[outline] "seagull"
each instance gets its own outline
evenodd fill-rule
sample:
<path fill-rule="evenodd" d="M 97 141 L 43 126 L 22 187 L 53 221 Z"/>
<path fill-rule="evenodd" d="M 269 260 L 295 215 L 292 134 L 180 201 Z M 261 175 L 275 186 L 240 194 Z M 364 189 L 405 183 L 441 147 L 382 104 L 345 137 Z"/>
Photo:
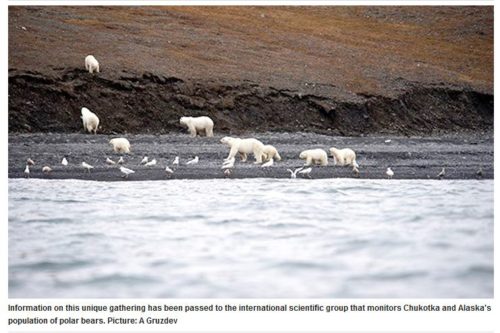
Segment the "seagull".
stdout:
<path fill-rule="evenodd" d="M 83 163 L 81 164 L 83 168 L 85 168 L 90 174 L 90 170 L 94 168 L 94 167 L 90 165 L 85 162 L 81 162 Z"/>
<path fill-rule="evenodd" d="M 393 179 L 392 178 L 394 174 L 394 173 L 389 166 L 386 171 L 386 174 L 389 179 Z"/>
<path fill-rule="evenodd" d="M 106 163 L 110 165 L 114 165 L 117 163 L 115 162 L 108 157 L 106 160 Z"/>
<path fill-rule="evenodd" d="M 26 165 L 26 167 L 24 171 L 25 177 L 28 178 L 30 177 L 30 172 L 29 165 Z"/>
<path fill-rule="evenodd" d="M 439 174 L 436 176 L 440 179 L 441 179 L 445 177 L 445 168 L 443 167 Z"/>
<path fill-rule="evenodd" d="M 68 164 L 68 162 L 66 158 L 64 157 L 61 162 L 61 163 L 63 166 L 67 166 Z"/>
<path fill-rule="evenodd" d="M 30 158 L 28 158 L 27 161 L 27 165 L 31 166 L 35 165 L 35 162 Z"/>
<path fill-rule="evenodd" d="M 483 176 L 483 171 L 482 167 L 479 167 L 479 169 L 476 173 L 476 175 L 480 178 L 484 177 Z"/>
<path fill-rule="evenodd" d="M 120 170 L 124 175 L 123 178 L 128 178 L 128 175 L 131 174 L 135 173 L 135 171 L 124 167 L 122 166 L 121 165 Z"/>
<path fill-rule="evenodd" d="M 261 167 L 269 167 L 273 166 L 274 162 L 273 158 L 272 157 L 269 161 L 261 165 Z"/>
<path fill-rule="evenodd" d="M 171 168 L 170 169 L 167 165 L 165 169 L 166 174 L 170 177 L 173 173 L 174 172 Z"/>
<path fill-rule="evenodd" d="M 304 167 L 299 167 L 301 168 L 298 168 L 293 171 L 291 169 L 287 169 L 288 172 L 290 172 L 290 178 L 292 179 L 296 179 L 297 172 L 301 171 L 303 168 Z"/>
<path fill-rule="evenodd" d="M 157 164 L 157 163 L 156 159 L 154 159 L 150 161 L 145 164 L 146 167 L 153 166 Z"/>
<path fill-rule="evenodd" d="M 199 162 L 199 158 L 198 156 L 194 156 L 196 157 L 191 160 L 187 162 L 186 161 L 186 165 L 197 164 Z"/>
<path fill-rule="evenodd" d="M 311 178 L 310 174 L 312 170 L 312 168 L 310 167 L 299 171 L 298 172 L 298 173 L 303 175 L 304 176 L 308 176 L 306 177 Z"/>
<path fill-rule="evenodd" d="M 49 174 L 52 170 L 53 169 L 48 166 L 44 166 L 42 169 L 42 172 L 46 174 Z"/>
<path fill-rule="evenodd" d="M 123 164 L 124 162 L 124 161 L 123 157 L 120 157 L 117 163 L 119 164 Z"/>
<path fill-rule="evenodd" d="M 174 166 L 178 166 L 179 164 L 179 156 L 176 156 L 172 164 Z"/>
<path fill-rule="evenodd" d="M 139 164 L 139 165 L 144 164 L 146 164 L 148 162 L 148 158 L 146 155 L 141 161 Z"/>
<path fill-rule="evenodd" d="M 390 143 L 391 141 L 391 139 L 388 139 L 383 142 L 387 143 Z"/>

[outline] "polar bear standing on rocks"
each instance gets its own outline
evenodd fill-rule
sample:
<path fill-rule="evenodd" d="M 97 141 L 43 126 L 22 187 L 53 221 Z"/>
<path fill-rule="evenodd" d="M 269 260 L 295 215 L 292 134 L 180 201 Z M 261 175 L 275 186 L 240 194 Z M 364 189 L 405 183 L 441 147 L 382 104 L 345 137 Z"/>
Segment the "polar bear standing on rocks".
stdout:
<path fill-rule="evenodd" d="M 277 161 L 281 161 L 281 157 L 275 147 L 271 145 L 264 145 L 263 150 L 264 155 L 263 158 L 264 161 L 268 161 L 272 159 Z"/>
<path fill-rule="evenodd" d="M 355 152 L 351 149 L 347 148 L 343 149 L 338 149 L 333 147 L 329 149 L 329 150 L 334 160 L 334 165 L 345 166 L 351 166 L 356 168 L 360 167 L 359 166 L 356 161 L 356 156 Z"/>
<path fill-rule="evenodd" d="M 83 126 L 86 131 L 90 132 L 94 132 L 95 135 L 98 128 L 99 123 L 99 119 L 96 114 L 95 114 L 85 107 L 82 107 L 81 112 L 81 118 L 83 122 Z"/>
<path fill-rule="evenodd" d="M 88 55 L 85 59 L 85 69 L 90 72 L 88 73 L 93 73 L 95 70 L 98 74 L 99 72 L 99 64 L 95 57 L 92 55 Z"/>
<path fill-rule="evenodd" d="M 114 138 L 109 141 L 109 143 L 113 146 L 113 150 L 118 153 L 130 153 L 130 145 L 129 141 L 125 138 Z"/>
<path fill-rule="evenodd" d="M 200 117 L 180 117 L 180 124 L 186 126 L 187 126 L 189 132 L 191 137 L 195 137 L 199 131 L 205 131 L 206 137 L 213 137 L 213 130 L 214 124 L 211 118 L 204 116 Z"/>
<path fill-rule="evenodd" d="M 300 159 L 306 159 L 305 166 L 309 166 L 313 163 L 318 164 L 322 166 L 327 166 L 328 164 L 328 157 L 326 152 L 322 149 L 313 149 L 309 150 L 306 150 L 301 152 L 299 156 Z"/>
<path fill-rule="evenodd" d="M 264 144 L 260 141 L 254 138 L 249 138 L 245 139 L 229 137 L 223 137 L 220 142 L 229 146 L 230 147 L 230 151 L 228 156 L 225 160 L 227 161 L 233 159 L 237 153 L 240 153 L 241 159 L 242 162 L 246 162 L 248 154 L 253 153 L 255 159 L 255 163 L 258 164 L 262 163 L 262 159 L 264 155 Z"/>

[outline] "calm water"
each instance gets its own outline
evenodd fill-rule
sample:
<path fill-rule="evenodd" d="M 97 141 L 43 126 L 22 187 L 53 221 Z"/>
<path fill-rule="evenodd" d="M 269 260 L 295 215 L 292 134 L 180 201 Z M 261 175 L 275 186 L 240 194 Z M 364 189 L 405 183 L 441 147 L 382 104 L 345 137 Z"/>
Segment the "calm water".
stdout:
<path fill-rule="evenodd" d="M 221 297 L 280 298 L 285 297 L 350 298 L 493 297 L 493 181 L 404 181 L 335 179 L 327 180 L 282 180 L 260 179 L 232 180 L 182 180 L 143 182 L 103 182 L 9 179 L 9 297 L 26 297 L 68 298 L 72 297 L 189 298 Z"/>

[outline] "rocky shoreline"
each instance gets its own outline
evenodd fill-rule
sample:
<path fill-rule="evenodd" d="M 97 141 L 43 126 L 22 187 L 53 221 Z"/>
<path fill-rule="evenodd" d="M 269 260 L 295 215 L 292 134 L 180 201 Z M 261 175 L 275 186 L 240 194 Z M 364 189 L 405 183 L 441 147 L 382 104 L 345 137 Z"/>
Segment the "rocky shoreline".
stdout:
<path fill-rule="evenodd" d="M 126 135 L 132 146 L 132 153 L 124 156 L 125 166 L 136 171 L 128 180 L 123 179 L 120 172 L 116 166 L 110 166 L 105 163 L 107 156 L 116 161 L 121 155 L 113 153 L 111 145 L 107 142 L 114 136 L 104 135 L 49 133 L 39 133 L 35 134 L 9 134 L 9 178 L 25 178 L 24 171 L 27 157 L 33 159 L 36 165 L 31 168 L 31 178 L 61 179 L 74 179 L 104 181 L 118 181 L 226 178 L 221 168 L 223 159 L 227 156 L 229 149 L 218 141 L 223 136 L 218 134 L 213 138 L 199 137 L 191 138 L 186 134 L 152 135 Z M 253 163 L 253 156 L 245 164 L 237 160 L 230 178 L 290 178 L 287 170 L 302 166 L 304 162 L 298 158 L 300 151 L 312 148 L 349 147 L 355 150 L 360 168 L 360 179 L 381 179 L 386 177 L 385 170 L 390 166 L 395 172 L 394 179 L 437 179 L 437 175 L 443 167 L 447 170 L 445 179 L 493 179 L 494 173 L 493 132 L 424 137 L 379 136 L 353 137 L 339 137 L 310 133 L 272 133 L 266 132 L 249 135 L 276 147 L 283 159 L 269 168 L 263 168 Z M 327 178 L 354 178 L 351 168 L 334 166 L 331 156 L 327 167 L 314 167 L 311 175 L 312 179 Z M 170 165 L 176 156 L 180 156 L 181 164 L 169 178 L 165 172 L 165 166 Z M 159 162 L 156 166 L 148 167 L 138 165 L 144 155 Z M 199 156 L 200 161 L 197 165 L 187 166 L 185 162 L 195 156 Z M 84 161 L 96 167 L 87 174 L 80 164 Z M 41 169 L 45 164 L 54 169 L 50 175 L 42 174 Z M 59 164 L 65 155 L 70 164 L 65 167 Z M 476 173 L 480 168 L 484 171 L 482 177 L 478 177 Z"/>

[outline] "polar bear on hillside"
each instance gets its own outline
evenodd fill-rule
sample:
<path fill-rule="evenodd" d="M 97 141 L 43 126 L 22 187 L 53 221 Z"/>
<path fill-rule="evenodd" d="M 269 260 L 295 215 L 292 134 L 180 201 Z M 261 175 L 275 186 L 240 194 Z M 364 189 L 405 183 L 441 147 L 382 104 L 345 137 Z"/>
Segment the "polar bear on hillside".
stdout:
<path fill-rule="evenodd" d="M 109 143 L 113 146 L 113 150 L 118 153 L 130 153 L 130 145 L 129 141 L 125 138 L 114 138 L 109 141 Z"/>
<path fill-rule="evenodd" d="M 254 138 L 249 138 L 245 139 L 229 137 L 223 137 L 220 142 L 229 146 L 230 150 L 228 157 L 225 159 L 226 161 L 230 160 L 235 157 L 236 154 L 239 153 L 241 157 L 241 161 L 244 162 L 247 160 L 247 154 L 253 153 L 255 159 L 255 163 L 258 164 L 262 163 L 264 144 L 260 141 Z"/>
<path fill-rule="evenodd" d="M 214 124 L 211 118 L 204 116 L 200 117 L 180 117 L 180 124 L 186 126 L 187 126 L 189 132 L 191 137 L 196 137 L 198 131 L 205 131 L 206 137 L 213 137 L 213 130 Z"/>
<path fill-rule="evenodd" d="M 360 167 L 359 166 L 356 161 L 356 156 L 355 152 L 351 149 L 347 148 L 343 149 L 338 149 L 333 147 L 329 149 L 329 150 L 334 160 L 334 165 L 345 166 L 351 166 L 356 168 Z"/>
<path fill-rule="evenodd" d="M 313 149 L 309 150 L 306 150 L 301 152 L 299 156 L 300 159 L 306 159 L 305 166 L 309 166 L 313 163 L 318 164 L 322 166 L 327 166 L 328 162 L 328 157 L 326 152 L 322 149 Z"/>
<path fill-rule="evenodd" d="M 264 161 L 268 161 L 272 159 L 277 161 L 281 161 L 281 157 L 275 147 L 271 145 L 264 145 L 263 150 L 264 155 L 263 158 Z"/>
<path fill-rule="evenodd" d="M 84 129 L 89 132 L 94 132 L 95 135 L 98 128 L 99 123 L 99 119 L 96 114 L 95 114 L 85 107 L 84 106 L 81 110 L 81 117 L 83 124 Z"/>
<path fill-rule="evenodd" d="M 85 59 L 85 69 L 90 72 L 88 73 L 93 73 L 93 71 L 96 71 L 98 74 L 99 72 L 99 64 L 95 57 L 92 55 L 88 55 Z"/>

